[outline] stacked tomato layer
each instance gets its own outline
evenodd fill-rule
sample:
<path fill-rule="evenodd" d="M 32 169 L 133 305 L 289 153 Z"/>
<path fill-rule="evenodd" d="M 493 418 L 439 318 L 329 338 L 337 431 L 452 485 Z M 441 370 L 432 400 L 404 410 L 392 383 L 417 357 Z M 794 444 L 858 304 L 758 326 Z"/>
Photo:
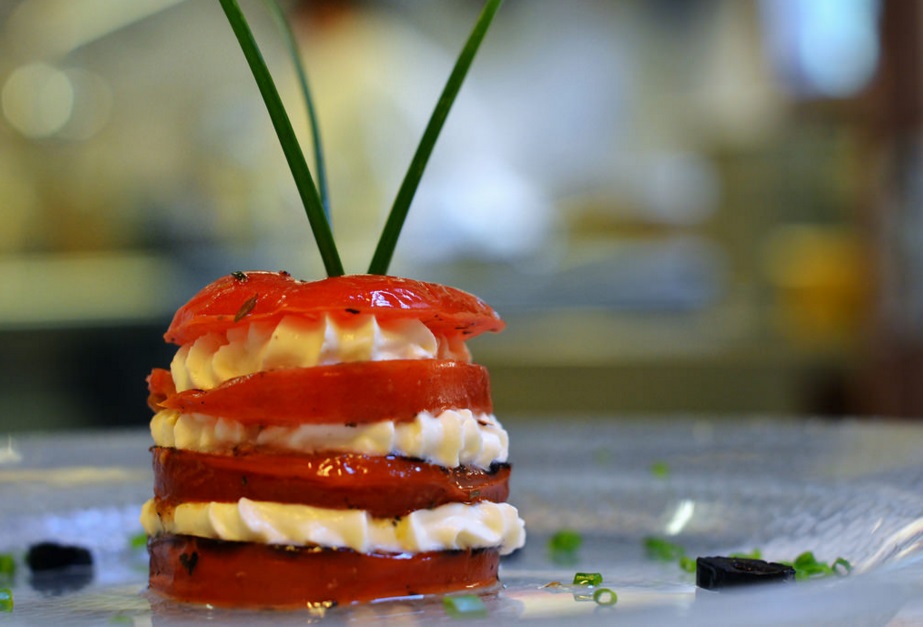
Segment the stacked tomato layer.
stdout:
<path fill-rule="evenodd" d="M 379 456 L 319 450 L 309 453 L 278 452 L 244 444 L 231 451 L 208 453 L 154 446 L 153 455 L 155 500 L 158 512 L 169 512 L 180 503 L 205 502 L 232 503 L 243 498 L 340 510 L 359 509 L 379 518 L 399 518 L 413 511 L 452 503 L 505 502 L 508 494 L 509 465 L 445 467 L 395 455 Z M 499 554 L 495 548 L 393 555 L 357 553 L 349 549 L 261 545 L 161 533 L 150 540 L 152 588 L 174 599 L 230 605 L 300 605 L 304 603 L 365 601 L 376 598 L 480 587 L 496 583 Z M 234 378 L 208 390 L 176 390 L 170 371 L 155 368 L 148 380 L 151 409 L 218 417 L 248 426 L 357 425 L 381 421 L 411 422 L 423 411 L 435 416 L 446 410 L 470 410 L 476 414 L 492 413 L 488 374 L 482 366 L 466 362 L 435 359 L 399 359 L 268 370 Z M 274 323 L 287 316 L 349 318 L 370 314 L 380 321 L 417 319 L 438 337 L 464 340 L 486 331 L 500 331 L 504 325 L 494 311 L 477 298 L 453 288 L 392 277 L 362 275 L 332 278 L 316 282 L 299 282 L 285 273 L 248 272 L 231 274 L 206 287 L 178 312 L 164 337 L 180 346 L 193 343 L 202 336 L 256 323 Z"/>

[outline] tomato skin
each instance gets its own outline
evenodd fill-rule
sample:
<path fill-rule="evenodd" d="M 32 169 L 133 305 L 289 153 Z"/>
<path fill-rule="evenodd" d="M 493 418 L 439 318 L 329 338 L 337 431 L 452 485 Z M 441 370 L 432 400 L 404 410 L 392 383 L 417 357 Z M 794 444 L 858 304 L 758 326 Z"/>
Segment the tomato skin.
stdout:
<path fill-rule="evenodd" d="M 498 549 L 429 552 L 417 554 L 361 554 L 348 549 L 329 549 L 230 542 L 181 535 L 166 534 L 149 539 L 151 590 L 176 601 L 209 604 L 222 607 L 281 608 L 304 609 L 306 605 L 331 602 L 338 605 L 420 594 L 439 594 L 452 591 L 485 589 L 496 585 L 500 559 Z"/>
<path fill-rule="evenodd" d="M 484 332 L 503 330 L 504 324 L 495 311 L 477 297 L 451 287 L 385 275 L 347 275 L 310 282 L 297 280 L 284 272 L 245 272 L 223 276 L 204 288 L 177 311 L 164 337 L 169 342 L 182 346 L 209 332 L 222 332 L 243 322 L 274 321 L 285 315 L 316 317 L 326 314 L 344 317 L 366 314 L 375 315 L 379 320 L 405 318 L 418 319 L 438 335 L 472 337 Z"/>
<path fill-rule="evenodd" d="M 155 368 L 147 378 L 149 394 L 147 402 L 148 406 L 155 412 L 160 410 L 164 401 L 177 393 L 173 379 L 170 371 L 160 368 Z"/>
<path fill-rule="evenodd" d="M 186 413 L 198 413 L 235 420 L 243 423 L 282 426 L 305 424 L 358 424 L 385 420 L 410 421 L 420 412 L 427 411 L 436 414 L 448 409 L 470 409 L 475 412 L 492 413 L 488 371 L 482 365 L 442 360 L 389 360 L 263 371 L 232 379 L 210 390 L 189 390 L 171 395 L 167 390 L 152 392 L 152 398 L 162 398 L 158 406 Z"/>
<path fill-rule="evenodd" d="M 497 463 L 490 471 L 471 467 L 445 468 L 416 460 L 391 456 L 376 457 L 347 453 L 320 453 L 308 455 L 290 455 L 254 453 L 234 456 L 199 453 L 163 447 L 153 447 L 154 494 L 165 507 L 184 502 L 235 502 L 241 498 L 255 500 L 308 505 L 333 509 L 362 509 L 377 517 L 390 518 L 405 515 L 412 511 L 456 502 L 471 503 L 484 501 L 505 502 L 509 493 L 510 465 Z"/>

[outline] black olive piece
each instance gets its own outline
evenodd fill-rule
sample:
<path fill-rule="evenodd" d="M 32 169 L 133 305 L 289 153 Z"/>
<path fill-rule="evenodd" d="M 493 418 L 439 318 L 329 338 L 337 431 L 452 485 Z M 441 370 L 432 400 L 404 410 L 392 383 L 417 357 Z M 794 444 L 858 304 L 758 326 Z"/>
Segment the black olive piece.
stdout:
<path fill-rule="evenodd" d="M 737 586 L 764 583 L 781 583 L 795 580 L 795 569 L 787 565 L 749 558 L 721 557 L 699 557 L 696 561 L 696 585 L 701 588 L 711 590 Z"/>
<path fill-rule="evenodd" d="M 30 546 L 26 558 L 26 562 L 32 571 L 36 572 L 68 568 L 74 566 L 92 566 L 93 560 L 90 551 L 84 547 L 63 545 L 52 542 L 43 542 Z"/>

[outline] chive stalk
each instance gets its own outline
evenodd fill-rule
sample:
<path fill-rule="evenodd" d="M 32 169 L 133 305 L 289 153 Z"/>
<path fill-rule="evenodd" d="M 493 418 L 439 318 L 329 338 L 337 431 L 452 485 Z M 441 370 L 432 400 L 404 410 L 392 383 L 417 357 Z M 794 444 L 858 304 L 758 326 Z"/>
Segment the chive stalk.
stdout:
<path fill-rule="evenodd" d="M 327 273 L 330 277 L 343 275 L 344 271 L 320 195 L 311 174 L 274 82 L 237 0 L 219 0 L 255 79 L 268 111 L 303 204 Z"/>
<path fill-rule="evenodd" d="M 450 75 L 426 128 L 390 211 L 368 270 L 368 274 L 386 274 L 411 203 L 440 132 L 479 47 L 495 15 L 503 0 L 488 0 L 483 9 Z"/>
<path fill-rule="evenodd" d="M 322 205 L 328 221 L 332 225 L 327 177 L 319 126 L 307 75 L 297 43 L 295 36 L 278 0 L 264 0 L 284 39 L 295 68 L 301 90 L 305 103 L 307 116 L 311 131 L 317 187 Z"/>

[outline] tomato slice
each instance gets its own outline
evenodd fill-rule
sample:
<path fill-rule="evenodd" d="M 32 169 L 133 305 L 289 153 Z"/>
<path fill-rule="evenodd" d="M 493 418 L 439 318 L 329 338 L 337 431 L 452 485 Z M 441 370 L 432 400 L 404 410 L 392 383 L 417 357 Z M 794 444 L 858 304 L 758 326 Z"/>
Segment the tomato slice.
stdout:
<path fill-rule="evenodd" d="M 330 424 L 358 424 L 384 420 L 411 421 L 419 412 L 428 411 L 437 414 L 447 409 L 470 409 L 475 412 L 492 413 L 488 371 L 483 366 L 461 362 L 437 360 L 389 360 L 385 361 L 347 363 L 307 368 L 280 369 L 255 373 L 232 379 L 210 390 L 192 390 L 170 394 L 169 387 L 172 383 L 152 374 L 149 385 L 165 386 L 151 391 L 151 398 L 157 399 L 160 407 L 187 413 L 199 413 L 243 422 L 267 425 Z"/>
<path fill-rule="evenodd" d="M 388 518 L 402 516 L 417 509 L 426 509 L 453 502 L 471 503 L 483 501 L 504 502 L 509 494 L 510 465 L 497 463 L 490 471 L 472 467 L 445 468 L 415 460 L 391 456 L 377 457 L 346 453 L 322 453 L 307 455 L 252 454 L 232 456 L 207 454 L 162 447 L 153 447 L 154 493 L 167 507 L 183 502 L 234 502 L 244 497 L 255 500 L 308 505 L 333 509 L 364 509 L 377 517 Z"/>
<path fill-rule="evenodd" d="M 297 280 L 285 272 L 237 272 L 223 277 L 208 285 L 177 311 L 164 337 L 168 341 L 182 346 L 209 332 L 222 332 L 242 322 L 277 320 L 284 315 L 320 316 L 326 314 L 346 317 L 371 313 L 380 319 L 417 318 L 438 335 L 471 337 L 487 331 L 501 331 L 505 325 L 495 311 L 477 297 L 451 287 L 391 276 L 375 275 L 348 275 L 309 282 Z"/>
<path fill-rule="evenodd" d="M 150 588 L 157 593 L 178 601 L 229 607 L 274 608 L 303 608 L 321 604 L 345 604 L 421 594 L 441 594 L 453 591 L 487 589 L 497 585 L 500 558 L 498 549 L 429 552 L 417 554 L 365 554 L 346 549 L 328 549 L 220 541 L 182 535 L 165 534 L 151 539 L 148 546 L 150 557 Z M 153 603 L 152 608 L 157 616 L 158 606 Z M 166 610 L 174 614 L 176 608 Z"/>

